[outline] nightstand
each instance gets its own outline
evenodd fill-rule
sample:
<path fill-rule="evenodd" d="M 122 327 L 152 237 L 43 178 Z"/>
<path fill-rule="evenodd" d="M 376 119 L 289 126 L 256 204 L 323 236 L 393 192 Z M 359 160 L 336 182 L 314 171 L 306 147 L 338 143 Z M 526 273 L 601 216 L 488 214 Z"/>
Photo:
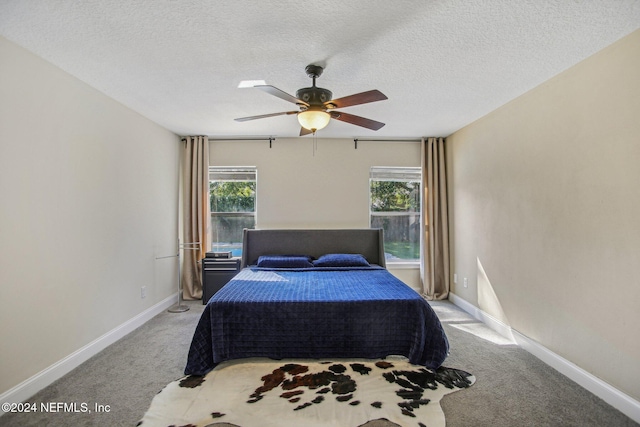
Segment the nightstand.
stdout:
<path fill-rule="evenodd" d="M 240 271 L 240 258 L 205 258 L 201 260 L 202 267 L 203 289 L 203 304 L 206 304 L 213 295 L 219 290 Z"/>

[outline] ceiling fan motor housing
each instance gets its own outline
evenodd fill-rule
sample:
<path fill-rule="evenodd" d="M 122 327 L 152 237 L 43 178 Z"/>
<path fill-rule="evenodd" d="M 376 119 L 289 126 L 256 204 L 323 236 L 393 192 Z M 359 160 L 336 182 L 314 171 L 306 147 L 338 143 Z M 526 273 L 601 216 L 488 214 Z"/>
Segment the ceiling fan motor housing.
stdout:
<path fill-rule="evenodd" d="M 332 100 L 332 92 L 326 89 L 313 86 L 313 87 L 304 88 L 297 90 L 296 95 L 297 98 L 311 105 L 321 105 L 328 101 Z"/>

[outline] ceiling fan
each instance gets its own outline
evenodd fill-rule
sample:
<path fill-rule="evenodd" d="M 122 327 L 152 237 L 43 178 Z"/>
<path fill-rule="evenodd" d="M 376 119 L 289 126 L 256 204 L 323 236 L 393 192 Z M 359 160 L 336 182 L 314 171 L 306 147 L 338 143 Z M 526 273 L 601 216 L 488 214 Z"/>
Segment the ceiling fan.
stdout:
<path fill-rule="evenodd" d="M 252 86 L 272 95 L 293 103 L 299 107 L 299 111 L 290 111 L 239 118 L 234 119 L 240 122 L 283 115 L 296 115 L 301 126 L 300 136 L 313 133 L 327 126 L 331 118 L 373 130 L 381 129 L 386 124 L 351 114 L 335 111 L 336 108 L 341 108 L 389 99 L 378 90 L 371 90 L 332 100 L 332 92 L 316 86 L 316 79 L 323 73 L 323 67 L 316 65 L 308 65 L 305 69 L 308 76 L 313 79 L 313 86 L 297 90 L 295 97 L 271 85 L 258 85 Z"/>

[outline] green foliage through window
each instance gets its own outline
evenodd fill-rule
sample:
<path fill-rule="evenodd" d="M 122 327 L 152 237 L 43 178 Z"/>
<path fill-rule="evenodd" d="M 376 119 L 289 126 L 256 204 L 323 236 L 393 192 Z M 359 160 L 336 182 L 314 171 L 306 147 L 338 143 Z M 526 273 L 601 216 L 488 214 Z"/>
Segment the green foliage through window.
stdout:
<path fill-rule="evenodd" d="M 371 211 L 376 212 L 393 212 L 420 211 L 420 182 L 384 181 L 371 180 Z"/>
<path fill-rule="evenodd" d="M 255 205 L 256 181 L 210 181 L 210 200 L 211 212 L 255 212 Z"/>

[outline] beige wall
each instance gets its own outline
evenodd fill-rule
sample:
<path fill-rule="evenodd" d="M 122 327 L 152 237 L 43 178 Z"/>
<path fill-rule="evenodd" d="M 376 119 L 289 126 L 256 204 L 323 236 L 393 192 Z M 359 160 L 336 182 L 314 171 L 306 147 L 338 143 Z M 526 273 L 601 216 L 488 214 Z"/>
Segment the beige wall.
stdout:
<path fill-rule="evenodd" d="M 211 141 L 210 164 L 214 166 L 256 166 L 258 171 L 257 228 L 369 228 L 369 171 L 371 166 L 420 166 L 420 144 L 416 142 L 373 142 L 359 141 L 357 150 L 352 139 L 317 139 L 317 147 L 314 153 L 313 137 L 276 139 L 270 149 L 268 141 Z M 418 269 L 398 270 L 389 269 L 413 288 L 420 289 L 420 278 Z"/>
<path fill-rule="evenodd" d="M 458 284 L 453 286 L 456 294 L 505 322 L 521 333 L 640 401 L 640 341 L 637 329 L 640 322 L 640 77 L 640 30 L 636 32 L 454 134 L 448 138 L 452 224 L 452 272 L 458 275 Z M 469 278 L 468 289 L 463 286 L 463 277 Z"/>
<path fill-rule="evenodd" d="M 178 137 L 7 40 L 0 38 L 0 296 L 0 395 L 176 292 L 176 262 L 155 260 L 155 256 L 175 253 L 177 230 Z M 147 298 L 141 299 L 141 286 L 147 286 Z"/>

